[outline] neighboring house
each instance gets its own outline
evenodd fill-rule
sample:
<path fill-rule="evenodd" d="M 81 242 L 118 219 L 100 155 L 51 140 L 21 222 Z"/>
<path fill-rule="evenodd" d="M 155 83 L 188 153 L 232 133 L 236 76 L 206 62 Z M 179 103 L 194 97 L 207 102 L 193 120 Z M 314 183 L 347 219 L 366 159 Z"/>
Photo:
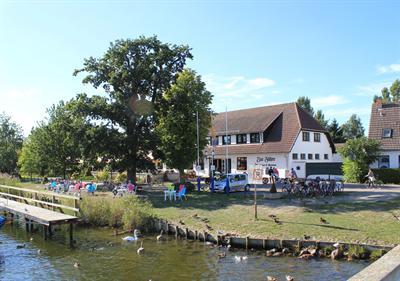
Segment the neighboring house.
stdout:
<path fill-rule="evenodd" d="M 377 161 L 370 166 L 373 168 L 400 168 L 400 103 L 383 103 L 380 101 L 373 103 L 371 112 L 369 132 L 369 138 L 381 141 L 381 155 Z"/>
<path fill-rule="evenodd" d="M 211 167 L 212 151 L 214 151 L 214 166 L 216 171 L 232 173 L 248 173 L 251 182 L 254 169 L 262 169 L 265 176 L 267 167 L 277 167 L 280 177 L 286 177 L 291 168 L 295 169 L 298 177 L 303 178 L 312 173 L 312 167 L 321 166 L 325 163 L 334 163 L 335 147 L 327 130 L 322 127 L 316 119 L 295 103 L 282 104 L 220 113 L 214 117 L 210 135 L 217 136 L 210 140 L 210 145 L 204 150 L 203 173 L 209 174 Z M 317 163 L 322 165 L 307 165 L 312 163 Z"/>

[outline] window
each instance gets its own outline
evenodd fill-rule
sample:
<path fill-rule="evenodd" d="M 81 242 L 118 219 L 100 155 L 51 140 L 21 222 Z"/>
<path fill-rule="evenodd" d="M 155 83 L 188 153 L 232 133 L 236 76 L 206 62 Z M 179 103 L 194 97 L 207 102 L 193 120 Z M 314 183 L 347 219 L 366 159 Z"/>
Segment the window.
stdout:
<path fill-rule="evenodd" d="M 389 128 L 384 128 L 386 129 L 383 129 L 382 133 L 382 137 L 385 138 L 392 138 L 392 134 L 393 130 Z"/>
<path fill-rule="evenodd" d="M 310 133 L 308 132 L 303 132 L 302 135 L 303 141 L 310 141 Z"/>
<path fill-rule="evenodd" d="M 247 143 L 247 134 L 239 134 L 237 135 L 236 136 L 236 143 L 238 144 L 242 144 Z"/>
<path fill-rule="evenodd" d="M 219 144 L 219 140 L 218 136 L 214 138 L 212 138 L 212 140 L 211 144 L 214 145 L 218 145 Z"/>
<path fill-rule="evenodd" d="M 313 154 L 308 154 L 308 159 L 311 160 L 313 159 Z"/>
<path fill-rule="evenodd" d="M 305 160 L 306 158 L 306 154 L 305 153 L 301 153 L 300 156 L 301 160 Z"/>
<path fill-rule="evenodd" d="M 383 155 L 378 158 L 378 168 L 390 168 L 390 156 L 388 155 Z"/>
<path fill-rule="evenodd" d="M 258 133 L 251 133 L 250 136 L 250 143 L 259 143 L 260 141 L 260 134 Z"/>
<path fill-rule="evenodd" d="M 223 145 L 227 145 L 231 144 L 231 135 L 226 135 L 224 136 L 223 137 L 223 141 L 222 139 Z"/>
<path fill-rule="evenodd" d="M 241 181 L 246 180 L 246 176 L 244 174 L 240 174 L 239 177 L 240 182 Z"/>
<path fill-rule="evenodd" d="M 297 153 L 293 153 L 292 155 L 292 159 L 295 160 L 299 159 L 298 158 L 298 154 Z"/>
<path fill-rule="evenodd" d="M 237 170 L 247 170 L 247 157 L 237 157 Z"/>
<path fill-rule="evenodd" d="M 315 160 L 319 160 L 320 159 L 320 155 L 319 154 L 315 154 Z"/>
<path fill-rule="evenodd" d="M 321 134 L 319 133 L 314 133 L 314 142 L 320 142 L 321 140 Z"/>
<path fill-rule="evenodd" d="M 329 158 L 328 154 L 324 154 L 324 159 L 326 160 L 330 159 Z"/>

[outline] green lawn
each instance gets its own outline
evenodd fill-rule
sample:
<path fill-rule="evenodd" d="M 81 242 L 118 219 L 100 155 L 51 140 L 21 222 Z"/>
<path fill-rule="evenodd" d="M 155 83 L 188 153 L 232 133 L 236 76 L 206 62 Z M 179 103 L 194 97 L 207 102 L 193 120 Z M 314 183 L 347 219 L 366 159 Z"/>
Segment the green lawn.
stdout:
<path fill-rule="evenodd" d="M 381 202 L 362 202 L 358 203 L 342 201 L 336 198 L 334 204 L 324 199 L 303 201 L 283 199 L 258 199 L 258 219 L 254 219 L 253 197 L 249 195 L 245 197 L 243 193 L 232 194 L 228 196 L 224 194 L 191 193 L 188 201 L 180 202 L 164 202 L 161 193 L 157 196 L 150 196 L 150 200 L 153 204 L 157 216 L 178 224 L 181 220 L 187 227 L 199 230 L 206 230 L 206 223 L 193 217 L 196 213 L 199 217 L 209 219 L 208 225 L 213 228 L 209 233 L 214 233 L 218 230 L 238 234 L 242 236 L 248 235 L 252 237 L 285 239 L 302 238 L 305 234 L 311 236 L 314 240 L 327 241 L 358 242 L 372 244 L 387 245 L 400 244 L 400 222 L 392 214 L 400 215 L 400 197 Z M 269 217 L 270 213 L 276 215 L 282 223 L 278 225 Z M 322 216 L 328 223 L 324 224 L 319 221 Z"/>

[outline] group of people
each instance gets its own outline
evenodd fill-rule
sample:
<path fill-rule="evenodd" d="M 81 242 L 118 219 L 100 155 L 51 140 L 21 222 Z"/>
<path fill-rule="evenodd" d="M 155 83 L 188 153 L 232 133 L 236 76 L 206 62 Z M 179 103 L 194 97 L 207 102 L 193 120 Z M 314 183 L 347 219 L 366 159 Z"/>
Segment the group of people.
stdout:
<path fill-rule="evenodd" d="M 97 186 L 93 181 L 86 183 L 82 181 L 73 181 L 67 180 L 53 179 L 47 184 L 45 188 L 48 190 L 58 193 L 72 193 L 72 194 L 80 196 L 82 190 L 86 190 L 90 195 L 94 195 L 95 192 L 97 188 Z"/>
<path fill-rule="evenodd" d="M 117 186 L 116 185 L 112 191 L 114 198 L 118 196 L 122 196 L 127 193 L 130 194 L 136 194 L 137 192 L 137 185 L 136 185 L 131 181 L 127 181 L 127 182 Z"/>

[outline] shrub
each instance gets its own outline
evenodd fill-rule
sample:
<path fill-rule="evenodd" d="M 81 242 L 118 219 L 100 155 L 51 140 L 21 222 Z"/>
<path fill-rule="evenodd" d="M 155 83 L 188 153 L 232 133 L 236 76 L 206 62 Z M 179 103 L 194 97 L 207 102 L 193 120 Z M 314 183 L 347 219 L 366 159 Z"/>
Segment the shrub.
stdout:
<path fill-rule="evenodd" d="M 387 251 L 383 250 L 379 249 L 381 250 L 372 250 L 370 254 L 370 259 L 375 260 L 376 260 L 383 256 L 386 252 Z"/>
<path fill-rule="evenodd" d="M 369 257 L 369 253 L 367 249 L 359 245 L 351 245 L 349 248 L 348 252 L 348 256 L 351 257 L 359 259 L 366 259 Z"/>
<path fill-rule="evenodd" d="M 115 182 L 123 183 L 127 181 L 127 173 L 125 172 L 121 173 L 118 173 L 118 174 L 115 179 L 117 181 Z"/>
<path fill-rule="evenodd" d="M 110 198 L 88 197 L 84 198 L 81 205 L 81 216 L 87 223 L 98 226 L 109 226 L 118 227 L 123 226 L 124 229 L 129 229 L 140 228 L 148 225 L 152 222 L 154 215 L 153 216 L 152 205 L 148 202 L 142 201 L 134 196 L 127 196 L 120 198 Z"/>
<path fill-rule="evenodd" d="M 386 168 L 384 169 L 373 169 L 374 174 L 376 175 L 378 179 L 382 181 L 383 183 L 387 183 L 400 184 L 400 169 Z"/>
<path fill-rule="evenodd" d="M 110 178 L 110 173 L 108 168 L 104 168 L 103 170 L 98 172 L 95 177 L 96 181 L 100 182 L 104 182 L 109 180 L 108 179 Z"/>
<path fill-rule="evenodd" d="M 357 183 L 361 181 L 364 175 L 364 169 L 356 162 L 346 159 L 345 160 L 342 167 L 344 176 L 344 180 L 347 182 L 353 183 Z"/>

